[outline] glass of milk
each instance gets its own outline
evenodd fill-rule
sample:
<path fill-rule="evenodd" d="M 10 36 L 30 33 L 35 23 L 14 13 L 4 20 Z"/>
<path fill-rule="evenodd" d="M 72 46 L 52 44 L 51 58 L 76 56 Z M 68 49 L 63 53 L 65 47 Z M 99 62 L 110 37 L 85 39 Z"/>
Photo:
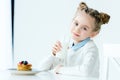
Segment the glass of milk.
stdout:
<path fill-rule="evenodd" d="M 61 51 L 56 54 L 56 58 L 57 57 L 61 60 L 61 64 L 64 65 L 64 61 L 66 57 L 69 46 L 71 38 L 70 36 L 64 36 L 62 40 L 60 40 L 62 47 Z"/>

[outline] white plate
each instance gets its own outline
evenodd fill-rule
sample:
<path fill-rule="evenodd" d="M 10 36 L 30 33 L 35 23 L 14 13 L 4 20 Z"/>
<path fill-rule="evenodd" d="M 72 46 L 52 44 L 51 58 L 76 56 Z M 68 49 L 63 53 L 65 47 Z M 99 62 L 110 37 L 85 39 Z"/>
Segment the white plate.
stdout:
<path fill-rule="evenodd" d="M 33 69 L 30 71 L 19 71 L 15 68 L 9 68 L 11 69 L 7 69 L 9 70 L 11 74 L 15 74 L 24 75 L 34 75 L 40 72 L 40 70 L 34 69 Z"/>

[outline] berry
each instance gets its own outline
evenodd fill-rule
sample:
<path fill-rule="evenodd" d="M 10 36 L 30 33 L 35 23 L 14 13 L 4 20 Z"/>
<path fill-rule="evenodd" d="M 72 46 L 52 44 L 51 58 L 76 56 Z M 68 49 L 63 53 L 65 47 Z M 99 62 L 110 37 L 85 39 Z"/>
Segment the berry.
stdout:
<path fill-rule="evenodd" d="M 23 64 L 24 61 L 20 61 L 22 62 L 19 62 L 19 64 Z"/>
<path fill-rule="evenodd" d="M 19 64 L 22 64 L 20 61 Z"/>
<path fill-rule="evenodd" d="M 29 63 L 26 61 L 24 61 L 23 64 L 26 65 Z"/>
<path fill-rule="evenodd" d="M 24 61 L 21 61 L 22 65 Z"/>

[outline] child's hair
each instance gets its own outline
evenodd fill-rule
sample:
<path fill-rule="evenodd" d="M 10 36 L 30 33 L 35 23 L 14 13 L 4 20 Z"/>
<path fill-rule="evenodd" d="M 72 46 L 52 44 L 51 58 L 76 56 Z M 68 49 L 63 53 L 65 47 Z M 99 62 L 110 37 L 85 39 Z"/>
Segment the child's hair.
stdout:
<path fill-rule="evenodd" d="M 95 27 L 93 31 L 100 31 L 101 27 L 102 23 L 103 24 L 109 23 L 108 22 L 110 18 L 111 17 L 107 14 L 102 12 L 98 12 L 97 10 L 90 8 L 85 4 L 87 3 L 81 2 L 78 7 L 77 12 L 76 10 L 76 15 L 80 13 L 82 11 L 83 11 L 87 14 L 88 14 L 95 19 Z"/>

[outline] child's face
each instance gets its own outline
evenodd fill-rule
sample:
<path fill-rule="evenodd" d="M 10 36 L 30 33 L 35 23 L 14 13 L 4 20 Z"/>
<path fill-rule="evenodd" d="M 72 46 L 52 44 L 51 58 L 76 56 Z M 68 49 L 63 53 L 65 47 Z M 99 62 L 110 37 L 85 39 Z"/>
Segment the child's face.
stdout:
<path fill-rule="evenodd" d="M 91 38 L 92 37 L 96 35 L 96 32 L 93 32 L 94 26 L 95 28 L 95 22 L 93 17 L 92 19 L 92 17 L 85 13 L 82 13 L 80 14 L 74 18 L 73 22 L 72 20 L 71 29 L 71 34 L 73 39 L 76 43 L 80 42 L 85 39 L 89 37 Z"/>

